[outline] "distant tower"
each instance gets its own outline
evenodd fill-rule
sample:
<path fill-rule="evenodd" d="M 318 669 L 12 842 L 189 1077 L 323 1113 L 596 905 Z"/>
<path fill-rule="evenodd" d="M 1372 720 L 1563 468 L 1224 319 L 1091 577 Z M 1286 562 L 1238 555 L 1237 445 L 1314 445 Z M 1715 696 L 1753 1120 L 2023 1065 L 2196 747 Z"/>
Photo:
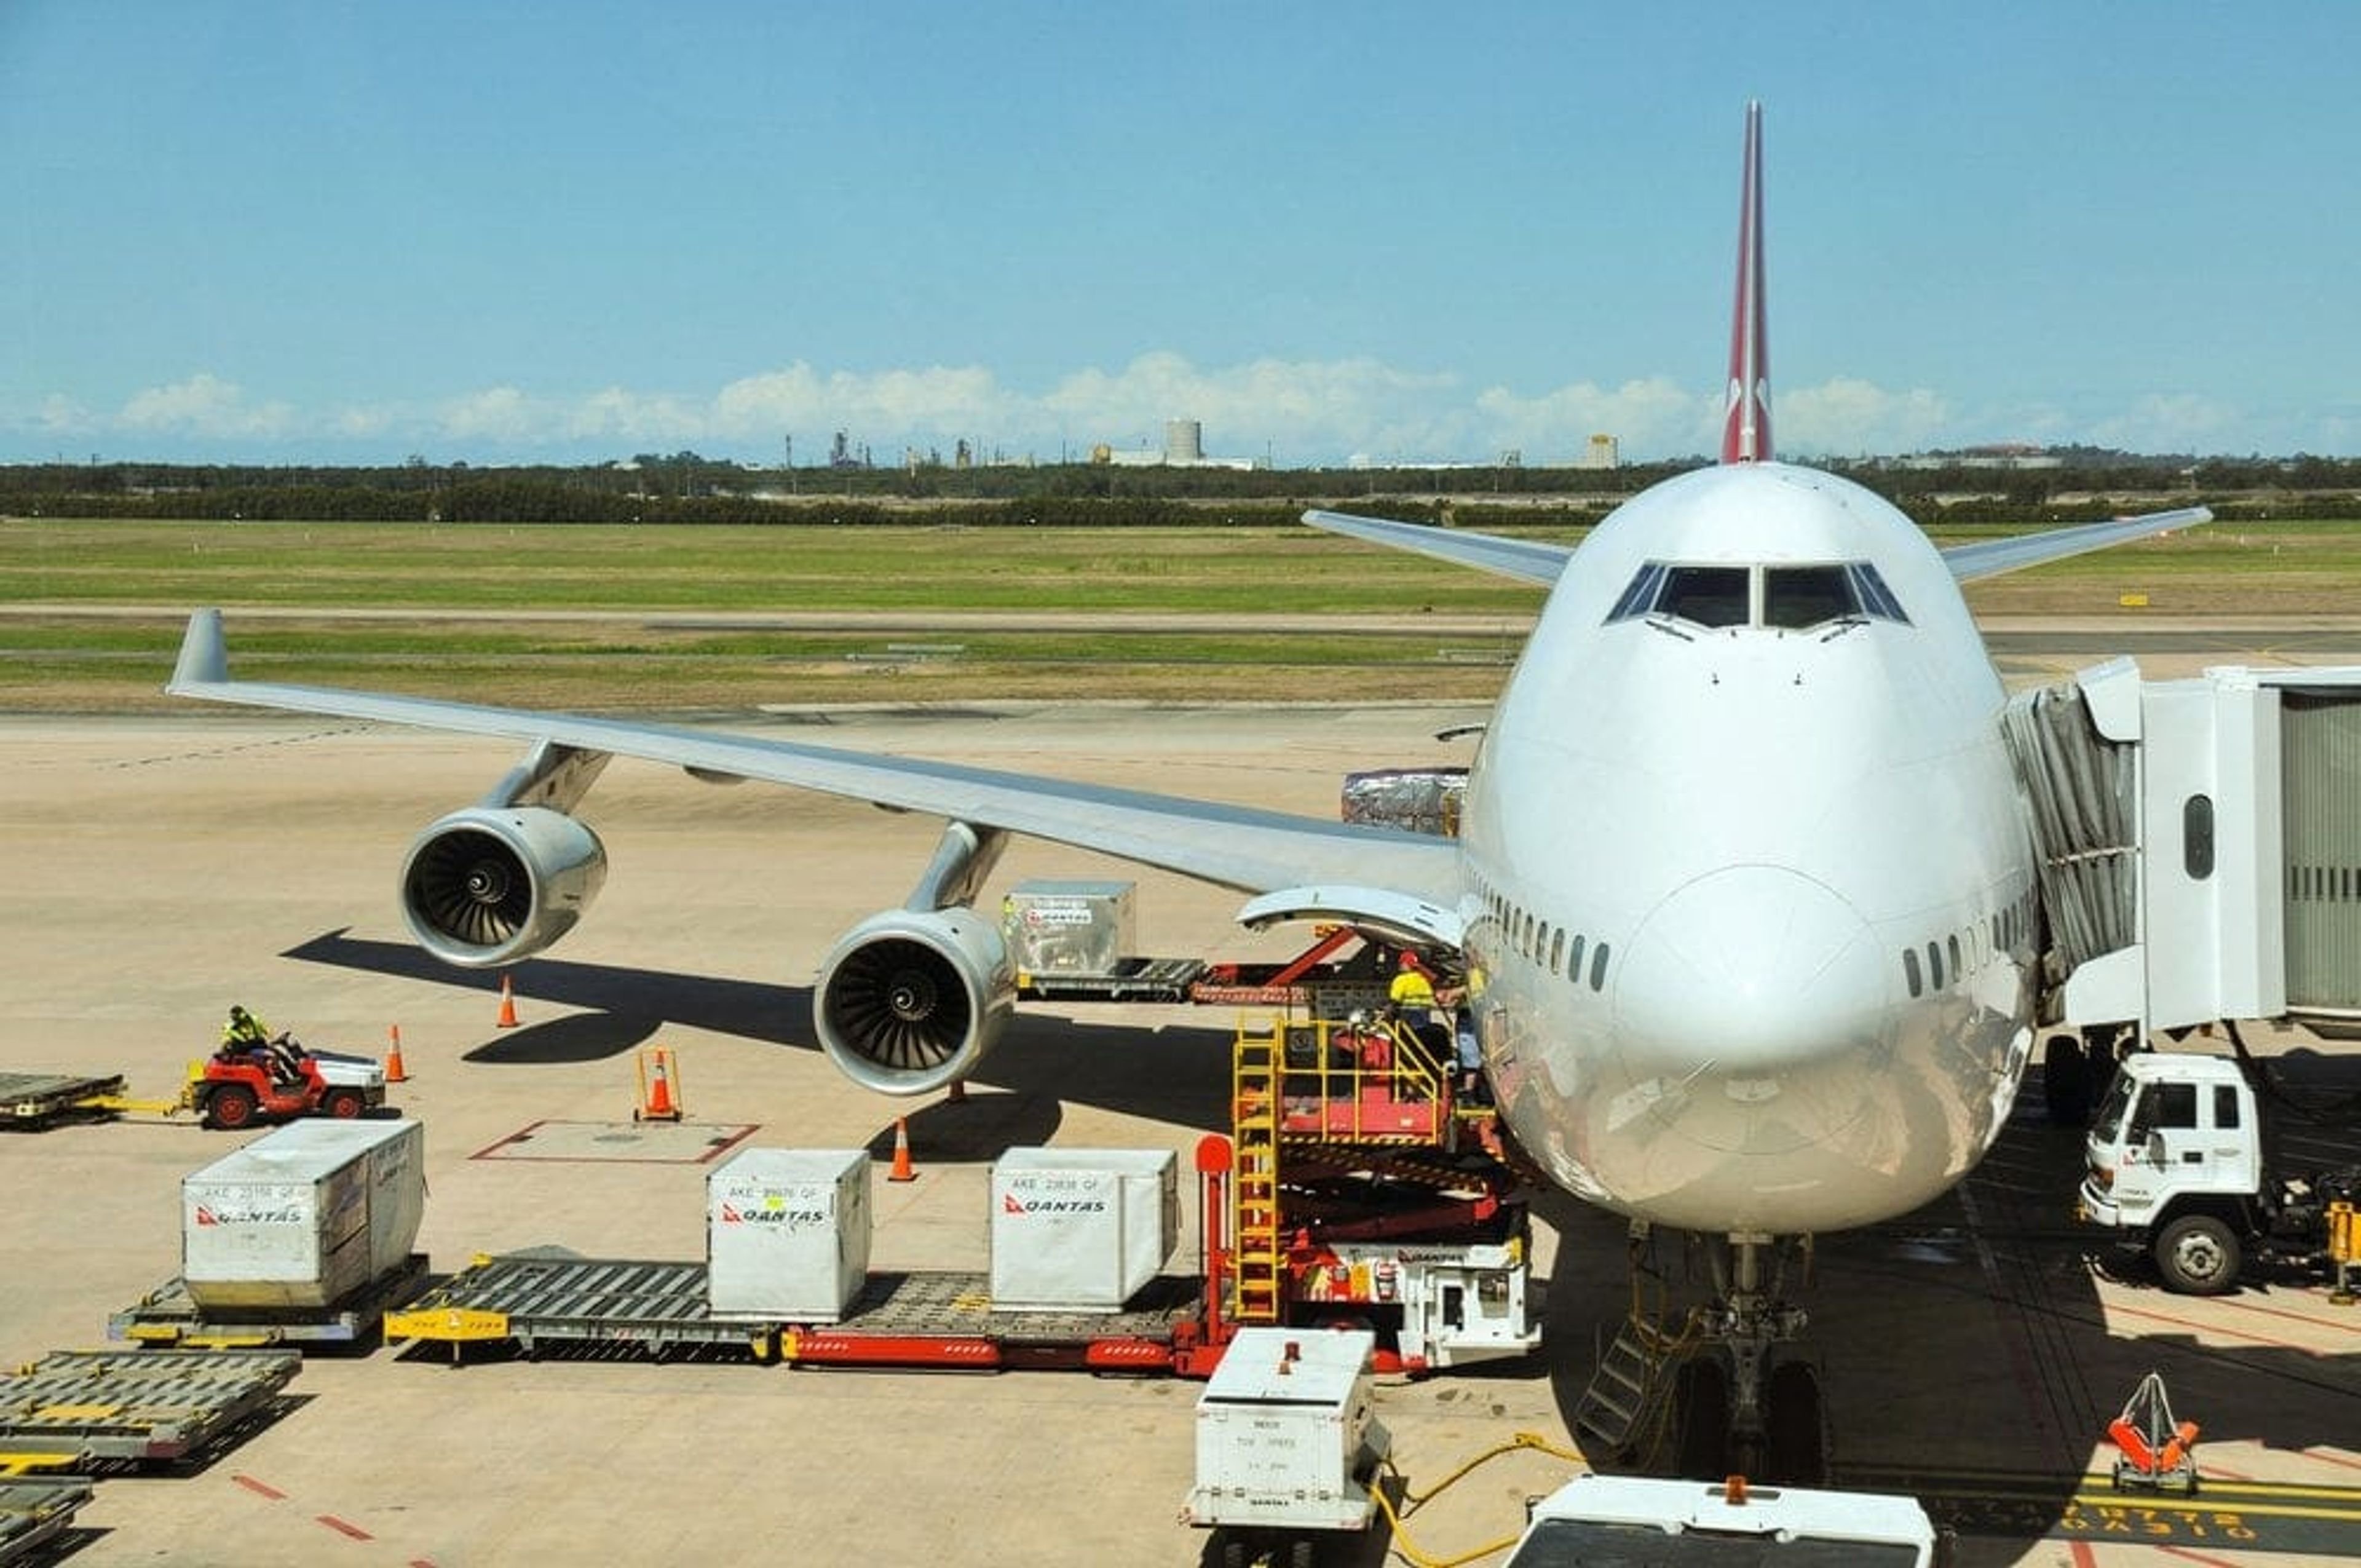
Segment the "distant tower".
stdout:
<path fill-rule="evenodd" d="M 1620 466 L 1620 442 L 1615 435 L 1605 433 L 1594 433 L 1589 439 L 1583 466 L 1591 469 L 1611 470 Z"/>
<path fill-rule="evenodd" d="M 1174 466 L 1187 466 L 1198 464 L 1202 461 L 1202 423 L 1197 420 L 1175 419 L 1167 422 L 1165 428 L 1165 461 Z"/>

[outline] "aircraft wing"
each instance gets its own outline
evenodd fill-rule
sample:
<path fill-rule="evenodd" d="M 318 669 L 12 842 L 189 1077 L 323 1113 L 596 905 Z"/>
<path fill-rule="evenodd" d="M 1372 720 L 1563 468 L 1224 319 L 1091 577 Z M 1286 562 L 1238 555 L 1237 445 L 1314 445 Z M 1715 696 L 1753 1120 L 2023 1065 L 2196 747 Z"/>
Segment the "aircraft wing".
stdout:
<path fill-rule="evenodd" d="M 1554 584 L 1573 553 L 1572 547 L 1445 529 L 1438 526 L 1366 518 L 1315 509 L 1302 513 L 1301 521 L 1315 528 L 1545 586 Z"/>
<path fill-rule="evenodd" d="M 197 699 L 548 743 L 591 753 L 630 756 L 675 765 L 707 778 L 757 780 L 804 788 L 1070 844 L 1257 894 L 1327 884 L 1382 888 L 1451 908 L 1457 903 L 1457 845 L 1429 835 L 959 764 L 637 722 L 230 678 L 219 610 L 192 615 L 168 694 Z"/>
<path fill-rule="evenodd" d="M 1971 581 L 2109 547 L 2114 544 L 2212 521 L 2211 510 L 2201 506 L 1950 547 L 1942 553 L 1957 581 Z"/>

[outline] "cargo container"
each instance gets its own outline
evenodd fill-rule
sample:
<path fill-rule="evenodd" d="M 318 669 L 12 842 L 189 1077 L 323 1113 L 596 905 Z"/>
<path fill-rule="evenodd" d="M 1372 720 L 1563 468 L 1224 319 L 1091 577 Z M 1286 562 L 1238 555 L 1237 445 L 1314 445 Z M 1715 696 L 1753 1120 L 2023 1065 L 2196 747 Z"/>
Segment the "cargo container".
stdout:
<path fill-rule="evenodd" d="M 311 1121 L 289 1124 L 185 1178 L 182 1186 L 182 1276 L 190 1297 L 201 1309 L 315 1309 L 333 1305 L 405 1266 L 423 1215 L 423 1126 L 414 1121 Z"/>
<path fill-rule="evenodd" d="M 873 1229 L 868 1155 L 862 1150 L 803 1150 L 755 1147 L 743 1150 L 715 1169 L 708 1178 L 708 1304 L 714 1318 L 833 1323 L 840 1321 L 865 1283 Z"/>
<path fill-rule="evenodd" d="M 1367 1527 L 1377 1505 L 1367 1485 L 1389 1439 L 1375 1418 L 1371 1365 L 1375 1337 L 1369 1331 L 1323 1332 L 1251 1328 L 1240 1331 L 1207 1385 L 1196 1408 L 1196 1480 L 1185 1514 L 1192 1525 L 1230 1529 L 1350 1530 Z"/>
<path fill-rule="evenodd" d="M 1170 1151 L 1014 1148 L 994 1163 L 991 1184 L 991 1277 L 993 1306 L 999 1311 L 1115 1311 L 1158 1275 L 1178 1241 L 1177 1157 Z"/>
<path fill-rule="evenodd" d="M 1019 883 L 1005 897 L 1002 907 L 1003 938 L 1018 975 L 1113 975 L 1134 950 L 1134 883 L 1123 881 L 1029 880 Z"/>

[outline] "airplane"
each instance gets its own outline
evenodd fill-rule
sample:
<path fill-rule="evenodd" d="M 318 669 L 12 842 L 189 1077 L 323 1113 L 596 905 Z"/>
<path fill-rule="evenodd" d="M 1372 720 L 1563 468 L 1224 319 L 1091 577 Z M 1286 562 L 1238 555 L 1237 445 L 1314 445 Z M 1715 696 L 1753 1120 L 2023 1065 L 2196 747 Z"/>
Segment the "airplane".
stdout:
<path fill-rule="evenodd" d="M 1243 892 L 1241 923 L 1338 922 L 1462 961 L 1492 1091 L 1510 1135 L 1560 1187 L 1635 1222 L 1716 1237 L 1715 1338 L 1730 1352 L 1730 1441 L 1758 1452 L 1781 1381 L 1766 1375 L 1772 1352 L 1802 1326 L 1766 1266 L 1801 1239 L 1905 1214 L 1959 1183 L 1996 1139 L 2026 1071 L 2033 1041 L 2044 922 L 2028 819 L 2002 737 L 2004 694 L 1958 585 L 2209 520 L 2201 507 L 1938 550 L 1905 514 L 1857 484 L 1773 458 L 1763 243 L 1760 104 L 1748 104 L 1722 461 L 1657 484 L 1618 508 L 1576 548 L 1313 510 L 1308 525 L 1545 586 L 1545 607 L 1477 743 L 1456 839 L 945 762 L 633 722 L 232 679 L 218 610 L 193 615 L 168 691 L 180 696 L 525 740 L 530 751 L 484 798 L 428 826 L 401 867 L 400 897 L 415 939 L 455 966 L 499 968 L 546 948 L 582 919 L 604 879 L 605 848 L 574 813 L 610 757 L 654 760 L 708 782 L 769 781 L 944 818 L 942 839 L 905 902 L 856 922 L 823 960 L 814 992 L 815 1033 L 836 1067 L 870 1090 L 909 1096 L 947 1087 L 975 1072 L 1013 1012 L 1014 973 L 999 932 L 972 905 L 1011 834 L 1042 837 Z"/>

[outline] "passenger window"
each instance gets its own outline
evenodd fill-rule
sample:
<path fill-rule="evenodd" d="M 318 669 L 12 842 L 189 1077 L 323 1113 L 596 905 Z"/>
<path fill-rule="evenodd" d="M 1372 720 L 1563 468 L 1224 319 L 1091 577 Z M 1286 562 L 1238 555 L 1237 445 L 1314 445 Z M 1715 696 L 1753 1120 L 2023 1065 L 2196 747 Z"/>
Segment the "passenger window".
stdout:
<path fill-rule="evenodd" d="M 1569 981 L 1579 981 L 1582 970 L 1586 938 L 1578 933 L 1574 938 L 1566 965 L 1566 974 Z"/>
<path fill-rule="evenodd" d="M 2238 1128 L 2240 1124 L 2238 1096 L 2236 1089 L 2230 1085 L 2216 1085 L 2213 1095 L 2213 1125 L 2216 1130 L 2230 1130 Z"/>
<path fill-rule="evenodd" d="M 1859 613 L 1852 577 L 1841 565 L 1795 567 L 1768 567 L 1765 572 L 1763 619 L 1765 626 L 1775 629 L 1800 630 Z"/>
<path fill-rule="evenodd" d="M 1960 959 L 1960 949 L 1958 937 L 1954 934 L 1948 938 L 1948 952 L 1952 974 L 1955 980 L 1964 975 L 1964 969 Z"/>
<path fill-rule="evenodd" d="M 1922 994 L 1922 972 L 1915 948 L 1905 948 L 1903 952 L 1903 964 L 1909 995 L 1915 999 Z"/>
<path fill-rule="evenodd" d="M 1554 933 L 1550 946 L 1550 955 L 1548 966 L 1552 970 L 1556 970 L 1562 960 L 1565 939 L 1565 934 L 1562 928 Z"/>
<path fill-rule="evenodd" d="M 1608 944 L 1601 942 L 1594 950 L 1590 970 L 1589 983 L 1595 992 L 1602 989 L 1609 951 Z"/>
<path fill-rule="evenodd" d="M 1938 991 L 1944 987 L 1944 971 L 1940 949 L 1937 943 L 1930 941 L 1927 946 L 1927 954 L 1930 979 L 1929 983 L 1932 989 Z"/>
<path fill-rule="evenodd" d="M 2152 1086 L 2155 1091 L 2155 1117 L 2150 1125 L 2157 1128 L 2194 1129 L 2197 1125 L 2197 1097 L 2195 1085 L 2184 1083 L 2162 1083 Z"/>
<path fill-rule="evenodd" d="M 1673 566 L 1666 569 L 1664 584 L 1654 607 L 1660 611 L 1709 628 L 1746 625 L 1750 619 L 1750 571 L 1746 567 Z"/>

